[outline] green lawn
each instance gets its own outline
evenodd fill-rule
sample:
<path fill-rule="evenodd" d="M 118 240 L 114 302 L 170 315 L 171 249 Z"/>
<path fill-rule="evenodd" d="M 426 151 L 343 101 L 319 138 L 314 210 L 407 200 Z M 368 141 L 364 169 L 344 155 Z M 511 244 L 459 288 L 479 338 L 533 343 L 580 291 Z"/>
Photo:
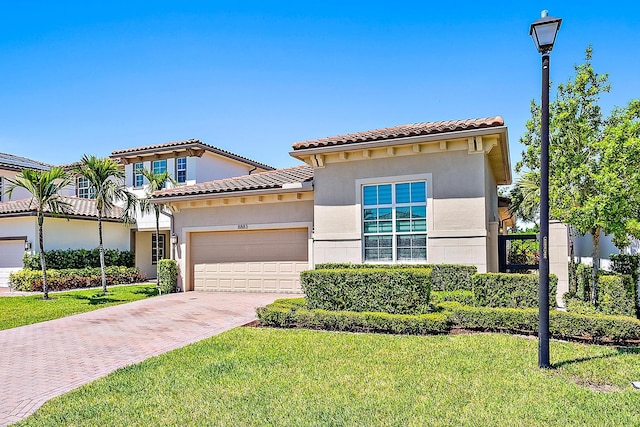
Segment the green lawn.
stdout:
<path fill-rule="evenodd" d="M 640 426 L 640 392 L 630 387 L 630 381 L 640 379 L 640 350 L 551 342 L 553 370 L 540 370 L 537 366 L 537 340 L 501 334 L 483 334 L 428 336 L 402 336 L 336 333 L 318 331 L 238 328 L 221 335 L 121 370 L 109 376 L 49 402 L 18 426 L 358 426 Z"/>
<path fill-rule="evenodd" d="M 74 314 L 90 311 L 101 308 L 142 299 L 157 295 L 157 291 L 154 285 L 134 285 L 130 286 L 119 286 L 109 287 L 107 295 L 100 295 L 102 289 L 95 289 L 57 293 L 50 293 L 51 300 L 42 300 L 42 294 L 18 297 L 0 297 L 0 330 L 31 324 L 63 317 Z"/>

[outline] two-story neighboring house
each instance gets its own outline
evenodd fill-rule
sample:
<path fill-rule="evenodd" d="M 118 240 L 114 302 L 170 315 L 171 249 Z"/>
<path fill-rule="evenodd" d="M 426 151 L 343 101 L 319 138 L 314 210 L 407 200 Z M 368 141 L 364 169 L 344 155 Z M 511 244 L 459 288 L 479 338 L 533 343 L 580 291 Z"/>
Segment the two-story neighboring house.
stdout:
<path fill-rule="evenodd" d="M 48 170 L 52 165 L 11 154 L 0 153 L 0 286 L 8 286 L 8 278 L 9 274 L 22 268 L 22 258 L 26 252 L 34 252 L 38 250 L 38 227 L 35 207 L 31 200 L 31 194 L 22 188 L 16 188 L 11 195 L 5 194 L 9 184 L 7 179 L 14 179 L 17 174 L 24 169 Z M 83 185 L 80 179 L 64 189 L 62 193 L 63 199 L 69 206 L 69 214 L 63 217 L 56 217 L 46 212 L 44 226 L 44 242 L 45 250 L 62 249 L 89 249 L 98 247 L 97 212 L 88 192 L 77 184 Z M 117 209 L 104 218 L 105 247 L 129 250 L 129 229 L 120 219 L 122 211 Z"/>
<path fill-rule="evenodd" d="M 141 172 L 142 168 L 157 173 L 167 171 L 179 187 L 186 187 L 203 182 L 273 170 L 270 166 L 206 144 L 198 140 L 186 140 L 114 151 L 110 157 L 120 162 L 125 171 L 125 184 L 139 199 L 147 196 L 147 183 Z M 0 286 L 7 286 L 9 273 L 22 268 L 22 258 L 25 252 L 36 252 L 38 248 L 37 225 L 34 206 L 30 202 L 31 196 L 27 191 L 17 188 L 10 198 L 4 192 L 7 187 L 7 179 L 12 179 L 25 168 L 44 170 L 49 169 L 51 165 L 15 155 L 0 153 Z M 156 254 L 155 215 L 138 213 L 135 224 L 124 224 L 121 218 L 124 211 L 117 207 L 104 218 L 103 228 L 104 246 L 108 248 L 134 251 L 137 267 L 150 278 L 155 278 L 157 259 L 170 258 L 172 221 L 170 215 L 160 215 L 159 253 Z M 62 191 L 63 200 L 70 204 L 70 214 L 63 217 L 46 216 L 44 232 L 45 250 L 62 249 L 91 249 L 98 246 L 97 213 L 93 200 L 94 194 L 87 180 L 76 176 L 72 184 Z M 73 165 L 62 165 L 71 172 Z M 168 187 L 175 186 L 169 182 Z"/>
<path fill-rule="evenodd" d="M 111 157 L 121 163 L 125 169 L 125 184 L 139 199 L 147 196 L 147 183 L 142 173 L 142 169 L 157 173 L 168 172 L 178 187 L 188 187 L 200 183 L 273 170 L 272 167 L 204 143 L 196 139 L 112 151 Z M 170 215 L 164 214 L 160 215 L 159 254 L 156 253 L 156 226 L 154 214 L 138 214 L 135 225 L 131 232 L 131 247 L 135 254 L 136 266 L 149 277 L 155 277 L 158 255 L 160 259 L 170 257 L 172 222 Z M 168 183 L 169 189 L 175 185 Z"/>

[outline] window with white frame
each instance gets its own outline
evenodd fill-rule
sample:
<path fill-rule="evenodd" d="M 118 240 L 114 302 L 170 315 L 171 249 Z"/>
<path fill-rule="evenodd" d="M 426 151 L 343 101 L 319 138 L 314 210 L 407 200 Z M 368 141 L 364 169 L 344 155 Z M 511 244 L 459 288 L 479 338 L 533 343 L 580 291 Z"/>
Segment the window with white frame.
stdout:
<path fill-rule="evenodd" d="M 143 163 L 135 163 L 134 166 L 133 177 L 133 181 L 134 187 L 139 188 L 143 186 L 144 182 L 144 177 L 142 173 L 142 172 L 144 168 Z"/>
<path fill-rule="evenodd" d="M 165 251 L 165 235 L 163 234 L 156 235 L 154 232 L 152 235 L 152 246 L 151 250 L 152 256 L 152 265 L 156 265 L 158 259 L 164 259 Z M 159 235 L 158 246 L 156 248 L 156 239 Z"/>
<path fill-rule="evenodd" d="M 365 262 L 425 262 L 427 258 L 427 214 L 426 181 L 421 181 L 366 185 L 362 186 L 363 214 L 363 234 L 364 258 Z"/>
<path fill-rule="evenodd" d="M 4 179 L 1 175 L 0 178 L 0 202 L 3 202 L 4 200 L 4 190 L 5 192 L 4 183 Z"/>
<path fill-rule="evenodd" d="M 187 158 L 185 157 L 181 157 L 176 159 L 176 180 L 178 184 L 182 184 L 186 183 L 187 177 Z"/>
<path fill-rule="evenodd" d="M 86 177 L 77 177 L 76 193 L 78 198 L 92 199 L 95 198 L 95 188 L 92 187 L 89 181 Z"/>
<path fill-rule="evenodd" d="M 167 160 L 159 160 L 157 161 L 153 161 L 152 164 L 152 172 L 154 175 L 158 175 L 166 172 L 167 170 Z M 166 188 L 166 180 L 163 184 L 162 188 Z"/>

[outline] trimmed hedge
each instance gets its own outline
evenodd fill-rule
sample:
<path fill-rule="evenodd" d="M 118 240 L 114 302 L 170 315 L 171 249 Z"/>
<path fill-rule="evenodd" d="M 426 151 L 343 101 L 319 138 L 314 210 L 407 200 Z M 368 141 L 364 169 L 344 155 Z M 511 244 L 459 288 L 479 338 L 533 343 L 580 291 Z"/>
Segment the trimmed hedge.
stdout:
<path fill-rule="evenodd" d="M 362 269 L 352 268 L 350 269 L 335 269 L 303 271 L 300 276 L 302 289 L 307 298 L 309 308 L 336 311 L 355 311 L 359 312 L 372 311 L 399 314 L 421 314 L 429 311 L 429 299 L 431 288 L 431 270 L 423 268 L 404 268 L 400 269 L 378 268 L 372 268 Z"/>
<path fill-rule="evenodd" d="M 474 295 L 472 291 L 462 290 L 455 291 L 431 291 L 430 301 L 433 306 L 435 306 L 444 302 L 456 302 L 460 303 L 464 305 L 473 306 L 475 303 L 475 299 Z"/>
<path fill-rule="evenodd" d="M 319 309 L 310 310 L 305 307 L 304 299 L 300 298 L 289 304 L 286 300 L 278 300 L 266 307 L 257 308 L 257 313 L 261 325 L 275 327 L 301 327 L 305 328 L 338 331 L 390 333 L 395 334 L 439 334 L 448 332 L 450 327 L 447 313 L 435 313 L 415 315 L 395 314 L 375 312 L 331 311 Z"/>
<path fill-rule="evenodd" d="M 261 325 L 275 327 L 294 327 L 359 332 L 374 332 L 404 334 L 435 334 L 446 333 L 456 328 L 472 330 L 517 333 L 536 335 L 538 328 L 538 310 L 529 308 L 524 309 L 508 308 L 471 307 L 455 302 L 441 303 L 438 307 L 442 312 L 418 315 L 402 315 L 383 313 L 313 310 L 307 308 L 302 297 L 294 300 L 278 300 L 267 306 L 256 309 Z M 555 338 L 609 344 L 637 344 L 640 340 L 640 321 L 626 316 L 584 315 L 553 310 L 550 313 L 550 335 Z"/>
<path fill-rule="evenodd" d="M 47 269 L 47 279 L 50 291 L 56 291 L 92 287 L 101 287 L 101 268 L 85 268 L 83 269 Z M 12 284 L 14 289 L 20 291 L 42 291 L 43 285 L 42 274 L 41 270 L 24 269 L 11 274 L 9 279 Z M 107 286 L 134 283 L 144 282 L 146 279 L 145 275 L 140 273 L 138 268 L 111 266 L 105 268 Z"/>
<path fill-rule="evenodd" d="M 45 251 L 45 259 L 48 269 L 71 269 L 94 268 L 100 267 L 99 248 L 90 250 L 84 249 L 78 249 L 56 250 Z M 135 262 L 133 253 L 129 251 L 121 251 L 117 249 L 105 249 L 105 266 L 115 266 L 134 267 Z M 36 270 L 41 269 L 40 254 L 38 253 L 33 254 L 25 253 L 23 257 L 23 268 L 27 269 Z"/>
<path fill-rule="evenodd" d="M 473 276 L 473 283 L 472 287 L 475 300 L 474 306 L 512 308 L 519 308 L 538 307 L 538 299 L 539 279 L 539 275 L 504 273 L 482 273 Z M 556 300 L 557 278 L 555 275 L 550 275 L 549 286 L 549 307 L 556 307 Z"/>
<path fill-rule="evenodd" d="M 170 259 L 160 259 L 158 267 L 160 293 L 171 293 L 176 292 L 177 288 L 177 276 L 178 272 L 177 261 Z"/>
<path fill-rule="evenodd" d="M 471 266 L 447 264 L 362 264 L 340 263 L 324 263 L 315 265 L 315 270 L 344 269 L 365 269 L 382 268 L 393 269 L 416 268 L 427 268 L 432 270 L 432 289 L 438 291 L 471 290 L 471 278 L 477 271 L 476 266 Z"/>
<path fill-rule="evenodd" d="M 635 291 L 635 287 L 630 275 L 623 276 L 617 275 L 599 275 L 598 280 L 597 296 L 598 304 L 597 309 L 604 314 L 615 315 L 632 316 L 636 316 L 636 305 L 634 301 Z"/>

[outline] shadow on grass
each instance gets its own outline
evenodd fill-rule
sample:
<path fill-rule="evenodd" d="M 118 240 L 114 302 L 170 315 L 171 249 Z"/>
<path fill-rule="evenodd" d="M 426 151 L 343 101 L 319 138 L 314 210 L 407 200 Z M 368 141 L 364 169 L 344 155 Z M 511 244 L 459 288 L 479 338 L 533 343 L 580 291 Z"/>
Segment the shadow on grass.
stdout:
<path fill-rule="evenodd" d="M 157 296 L 158 294 L 158 289 L 152 286 L 148 286 L 141 289 L 137 289 L 132 291 L 132 293 L 137 294 L 143 294 L 147 297 Z"/>
<path fill-rule="evenodd" d="M 617 357 L 626 354 L 640 354 L 640 348 L 624 347 L 614 347 L 615 353 L 604 354 L 595 356 L 578 358 L 566 360 L 559 362 L 551 364 L 552 369 L 556 369 L 567 365 L 590 361 L 591 360 L 601 359 L 605 359 Z"/>
<path fill-rule="evenodd" d="M 99 305 L 108 303 L 119 302 L 126 302 L 126 299 L 120 299 L 116 298 L 112 295 L 106 294 L 108 295 L 97 294 L 89 296 L 83 295 L 72 294 L 70 295 L 65 295 L 64 298 L 67 298 L 81 300 L 87 300 L 89 305 Z"/>

